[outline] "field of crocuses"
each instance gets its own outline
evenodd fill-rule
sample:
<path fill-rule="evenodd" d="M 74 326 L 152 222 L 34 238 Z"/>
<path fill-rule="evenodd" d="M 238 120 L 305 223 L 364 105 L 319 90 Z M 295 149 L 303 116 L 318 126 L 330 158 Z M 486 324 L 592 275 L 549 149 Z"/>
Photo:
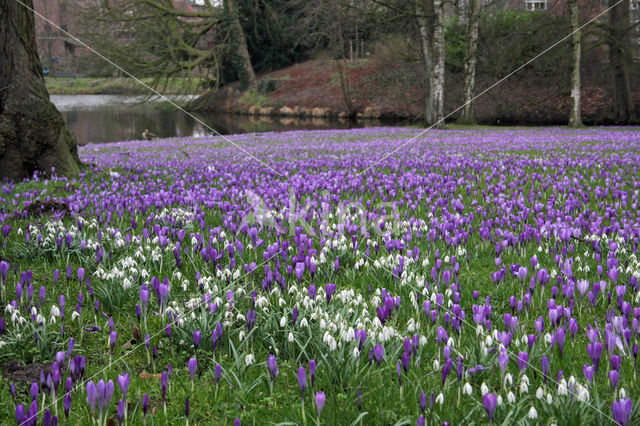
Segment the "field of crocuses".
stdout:
<path fill-rule="evenodd" d="M 81 147 L 80 154 L 87 167 L 77 180 L 41 175 L 21 183 L 3 183 L 0 192 L 0 277 L 3 308 L 0 321 L 0 423 L 37 424 L 376 424 L 640 424 L 640 409 L 637 361 L 640 326 L 639 249 L 640 133 L 637 129 L 460 131 L 431 131 L 394 153 L 417 129 L 373 129 L 252 134 L 232 137 L 235 146 L 219 138 L 125 142 Z"/>

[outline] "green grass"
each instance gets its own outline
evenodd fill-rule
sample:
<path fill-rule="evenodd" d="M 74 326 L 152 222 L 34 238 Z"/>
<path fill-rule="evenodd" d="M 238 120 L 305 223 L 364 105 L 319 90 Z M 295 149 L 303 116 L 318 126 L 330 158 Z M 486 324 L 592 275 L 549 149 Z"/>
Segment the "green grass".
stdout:
<path fill-rule="evenodd" d="M 138 95 L 145 95 L 150 93 L 149 89 L 132 79 L 128 78 L 89 78 L 85 77 L 71 78 L 61 78 L 45 77 L 45 83 L 50 94 L 61 95 L 111 94 Z M 194 78 L 176 77 L 168 80 L 165 87 L 164 83 L 160 84 L 157 90 L 164 94 L 185 94 L 202 93 L 203 89 L 198 86 L 198 80 Z M 149 86 L 153 87 L 154 80 L 150 78 L 143 78 L 142 81 Z"/>

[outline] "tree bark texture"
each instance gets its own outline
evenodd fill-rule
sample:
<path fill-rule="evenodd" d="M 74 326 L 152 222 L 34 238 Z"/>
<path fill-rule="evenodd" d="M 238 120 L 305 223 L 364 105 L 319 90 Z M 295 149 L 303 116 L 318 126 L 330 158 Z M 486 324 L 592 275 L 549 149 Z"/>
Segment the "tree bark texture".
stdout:
<path fill-rule="evenodd" d="M 434 91 L 433 100 L 435 104 L 436 116 L 436 121 L 433 123 L 435 128 L 444 128 L 444 100 L 445 78 L 445 47 L 444 24 L 444 4 L 443 0 L 433 0 L 433 8 L 434 12 L 433 29 L 434 34 L 433 39 L 434 65 L 433 71 L 434 79 Z"/>
<path fill-rule="evenodd" d="M 624 124 L 634 122 L 636 118 L 635 107 L 633 101 L 630 83 L 629 70 L 631 59 L 630 45 L 629 41 L 630 11 L 629 0 L 623 0 L 623 2 L 612 8 L 609 14 L 609 57 L 614 79 L 614 88 L 616 104 L 615 121 L 620 124 Z M 613 6 L 618 0 L 610 0 L 610 6 Z"/>
<path fill-rule="evenodd" d="M 79 162 L 75 136 L 68 130 L 60 113 L 50 101 L 42 73 L 42 68 L 36 45 L 34 16 L 32 11 L 15 1 L 1 0 L 0 6 L 0 179 L 19 180 L 33 175 L 36 170 L 48 172 L 54 167 L 57 174 L 72 175 L 79 173 Z M 23 0 L 26 5 L 33 7 L 32 0 Z"/>
<path fill-rule="evenodd" d="M 233 31 L 233 35 L 236 39 L 237 45 L 237 51 L 242 60 L 244 70 L 247 75 L 248 84 L 254 83 L 256 79 L 255 72 L 253 68 L 248 50 L 246 39 L 234 4 L 234 0 L 226 0 L 227 11 L 230 17 Z"/>
<path fill-rule="evenodd" d="M 467 4 L 466 18 L 467 22 L 466 35 L 466 45 L 464 63 L 464 103 L 459 122 L 465 124 L 476 124 L 473 108 L 473 100 L 475 85 L 476 68 L 478 56 L 478 35 L 481 0 L 469 0 Z"/>
<path fill-rule="evenodd" d="M 425 88 L 424 117 L 425 124 L 432 124 L 437 122 L 434 98 L 434 88 L 433 65 L 434 61 L 433 52 L 433 28 L 429 21 L 433 13 L 429 7 L 433 3 L 416 0 L 416 17 L 418 26 L 420 43 L 425 75 Z"/>
<path fill-rule="evenodd" d="M 571 127 L 578 127 L 582 126 L 581 113 L 581 52 L 581 35 L 579 29 L 579 19 L 578 0 L 568 0 L 568 5 L 570 17 L 572 36 L 572 59 L 571 82 L 571 90 L 572 106 L 568 124 Z"/>

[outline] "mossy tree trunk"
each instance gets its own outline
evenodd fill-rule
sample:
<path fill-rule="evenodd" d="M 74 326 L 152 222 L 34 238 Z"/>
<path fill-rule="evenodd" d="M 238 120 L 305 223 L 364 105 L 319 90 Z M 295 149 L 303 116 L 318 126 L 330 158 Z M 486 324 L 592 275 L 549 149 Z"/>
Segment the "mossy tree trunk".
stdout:
<path fill-rule="evenodd" d="M 36 45 L 34 16 L 32 11 L 16 1 L 0 1 L 0 76 L 0 179 L 18 180 L 32 175 L 37 170 L 49 173 L 54 167 L 57 174 L 73 175 L 78 173 L 80 164 L 77 153 L 77 143 L 74 135 L 68 130 L 60 113 L 50 101 L 42 73 L 42 68 Z M 27 6 L 33 7 L 32 0 L 23 0 Z"/>

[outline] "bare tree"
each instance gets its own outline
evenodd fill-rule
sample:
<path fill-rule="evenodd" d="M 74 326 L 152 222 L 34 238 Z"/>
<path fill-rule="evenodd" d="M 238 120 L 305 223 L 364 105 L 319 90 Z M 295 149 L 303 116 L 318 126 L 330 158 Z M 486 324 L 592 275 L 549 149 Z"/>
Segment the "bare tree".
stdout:
<path fill-rule="evenodd" d="M 570 127 L 578 127 L 582 126 L 581 113 L 581 71 L 580 67 L 581 57 L 581 39 L 579 19 L 578 0 L 568 0 L 567 4 L 569 9 L 572 37 L 571 41 L 572 45 L 571 86 L 571 92 L 572 104 L 571 111 L 568 123 Z"/>
<path fill-rule="evenodd" d="M 465 44 L 464 69 L 464 102 L 462 111 L 459 122 L 466 124 L 475 124 L 476 122 L 473 107 L 473 101 L 475 86 L 476 68 L 478 57 L 478 35 L 481 6 L 481 0 L 468 0 L 465 4 L 465 15 L 466 21 Z"/>
<path fill-rule="evenodd" d="M 204 5 L 196 7 L 185 1 L 157 0 L 93 0 L 89 6 L 84 8 L 81 14 L 88 30 L 86 35 L 96 47 L 133 74 L 147 76 L 154 76 L 158 85 L 168 77 L 180 75 L 186 72 L 206 78 L 218 85 L 225 68 L 231 64 L 237 68 L 238 77 L 246 79 L 249 84 L 255 81 L 255 74 L 234 0 L 226 0 L 222 3 L 206 0 Z"/>
<path fill-rule="evenodd" d="M 76 174 L 80 171 L 75 137 L 67 128 L 60 113 L 50 101 L 42 73 L 42 67 L 37 51 L 33 11 L 26 7 L 33 8 L 32 0 L 23 0 L 27 7 L 15 1 L 0 1 L 0 72 L 0 178 L 17 179 L 29 177 L 37 170 L 49 173 L 53 167 L 58 174 Z"/>
<path fill-rule="evenodd" d="M 425 83 L 426 91 L 424 113 L 425 124 L 440 128 L 444 128 L 444 104 L 445 70 L 444 62 L 445 56 L 444 23 L 444 3 L 440 0 L 416 0 L 414 5 L 415 9 L 415 17 L 418 29 L 418 35 L 420 42 L 425 74 Z"/>

